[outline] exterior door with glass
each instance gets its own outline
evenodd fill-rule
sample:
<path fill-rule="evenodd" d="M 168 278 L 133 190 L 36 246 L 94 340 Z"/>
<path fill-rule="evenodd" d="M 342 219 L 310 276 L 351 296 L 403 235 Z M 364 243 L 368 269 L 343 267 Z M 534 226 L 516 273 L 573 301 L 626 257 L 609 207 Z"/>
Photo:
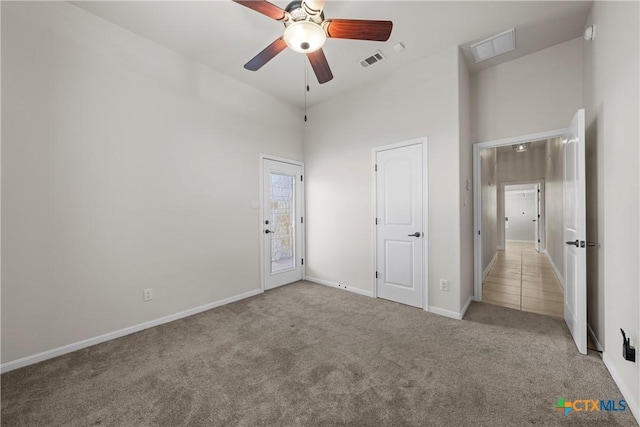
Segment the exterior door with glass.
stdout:
<path fill-rule="evenodd" d="M 302 251 L 303 227 L 302 209 L 303 205 L 302 165 L 263 157 L 262 226 L 262 277 L 265 291 L 273 288 L 301 280 L 303 275 L 303 255 Z"/>

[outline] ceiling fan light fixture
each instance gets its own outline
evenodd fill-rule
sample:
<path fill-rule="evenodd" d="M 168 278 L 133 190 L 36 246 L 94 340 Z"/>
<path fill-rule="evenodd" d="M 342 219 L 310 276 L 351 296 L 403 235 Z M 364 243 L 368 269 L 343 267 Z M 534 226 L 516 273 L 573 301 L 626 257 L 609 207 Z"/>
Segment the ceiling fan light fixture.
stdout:
<path fill-rule="evenodd" d="M 316 23 L 304 20 L 306 21 L 298 21 L 293 23 L 286 28 L 284 34 L 284 40 L 288 47 L 293 50 L 300 53 L 310 53 L 322 48 L 326 40 L 326 35 L 324 30 Z"/>

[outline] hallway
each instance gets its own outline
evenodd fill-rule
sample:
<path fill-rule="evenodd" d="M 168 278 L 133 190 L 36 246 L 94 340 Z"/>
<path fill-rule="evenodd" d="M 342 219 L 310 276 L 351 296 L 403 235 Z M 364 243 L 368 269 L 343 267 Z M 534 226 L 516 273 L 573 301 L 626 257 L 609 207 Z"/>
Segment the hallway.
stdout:
<path fill-rule="evenodd" d="M 561 318 L 563 317 L 563 304 L 564 298 L 563 289 L 555 275 L 546 255 L 536 252 L 533 243 L 506 242 L 506 251 L 498 251 L 498 259 L 483 283 L 483 302 L 520 310 Z"/>

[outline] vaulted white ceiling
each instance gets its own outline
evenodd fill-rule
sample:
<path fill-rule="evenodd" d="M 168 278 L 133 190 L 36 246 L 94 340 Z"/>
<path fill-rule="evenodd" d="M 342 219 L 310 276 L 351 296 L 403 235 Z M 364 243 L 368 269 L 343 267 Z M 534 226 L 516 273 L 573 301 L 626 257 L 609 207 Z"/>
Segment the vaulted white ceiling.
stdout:
<path fill-rule="evenodd" d="M 329 1 L 325 7 L 325 18 L 376 19 L 393 21 L 394 25 L 389 42 L 377 42 L 329 39 L 323 48 L 335 78 L 320 86 L 309 66 L 308 71 L 311 85 L 307 105 L 314 105 L 352 88 L 373 84 L 396 70 L 453 46 L 461 46 L 469 67 L 472 72 L 570 40 L 582 34 L 591 3 L 580 1 L 469 1 Z M 304 106 L 305 56 L 287 49 L 255 73 L 242 68 L 245 63 L 283 33 L 283 25 L 229 0 L 214 1 L 80 1 L 73 4 L 133 32 L 299 107 Z M 510 28 L 516 29 L 516 50 L 479 64 L 473 64 L 468 45 Z M 388 59 L 365 69 L 359 63 L 378 50 L 383 52 Z M 397 53 L 392 46 L 400 41 L 407 47 L 403 52 Z M 271 1 L 284 9 L 288 1 Z"/>

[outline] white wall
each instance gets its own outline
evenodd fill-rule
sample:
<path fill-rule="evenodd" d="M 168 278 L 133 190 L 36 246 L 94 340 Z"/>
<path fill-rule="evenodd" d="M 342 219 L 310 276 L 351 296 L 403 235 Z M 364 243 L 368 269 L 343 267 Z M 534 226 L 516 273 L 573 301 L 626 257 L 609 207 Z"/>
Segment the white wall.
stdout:
<path fill-rule="evenodd" d="M 473 222 L 473 196 L 472 187 L 473 165 L 473 157 L 471 139 L 471 121 L 470 117 L 471 101 L 470 75 L 461 51 L 459 50 L 458 57 L 459 132 L 460 155 L 460 191 L 460 281 L 460 307 L 463 308 L 474 294 L 473 283 L 474 247 Z"/>
<path fill-rule="evenodd" d="M 534 194 L 530 191 L 510 191 L 508 185 L 505 191 L 505 216 L 508 220 L 505 227 L 506 241 L 518 241 L 535 242 L 535 233 L 534 226 L 537 213 L 535 206 Z"/>
<path fill-rule="evenodd" d="M 530 147 L 526 152 L 515 152 L 509 147 L 505 150 L 498 149 L 497 160 L 497 168 L 498 190 L 497 196 L 498 208 L 498 220 L 497 225 L 498 245 L 499 249 L 504 250 L 505 246 L 505 211 L 504 188 L 504 183 L 513 183 L 523 181 L 544 181 L 546 169 L 546 150 L 545 146 L 539 146 L 537 147 Z"/>
<path fill-rule="evenodd" d="M 458 63 L 458 48 L 452 48 L 402 69 L 373 86 L 352 91 L 311 108 L 308 113 L 309 120 L 305 129 L 305 154 L 307 201 L 307 275 L 368 291 L 373 291 L 374 267 L 373 263 L 372 148 L 424 136 L 428 136 L 428 236 L 429 242 L 428 267 L 429 297 L 430 305 L 455 312 L 460 309 L 460 185 Z M 438 291 L 438 282 L 441 278 L 450 280 L 450 292 Z"/>
<path fill-rule="evenodd" d="M 497 252 L 498 242 L 498 232 L 497 228 L 498 220 L 498 213 L 497 190 L 498 186 L 497 177 L 497 150 L 495 148 L 481 150 L 480 154 L 481 174 L 481 185 L 482 227 L 482 255 L 483 253 L 482 268 L 483 272 L 487 268 Z"/>
<path fill-rule="evenodd" d="M 610 2 L 596 1 L 593 5 L 587 25 L 596 24 L 596 36 L 593 42 L 584 42 L 585 101 L 587 117 L 587 164 L 592 168 L 588 173 L 588 224 L 587 237 L 601 244 L 597 250 L 591 249 L 589 260 L 597 264 L 597 272 L 590 280 L 588 299 L 589 322 L 604 350 L 603 359 L 623 392 L 627 401 L 634 406 L 636 419 L 640 420 L 640 371 L 637 364 L 623 360 L 620 328 L 624 329 L 636 347 L 640 349 L 640 317 L 639 313 L 640 253 L 639 235 L 640 201 L 639 145 L 640 133 L 638 126 L 639 106 L 640 47 L 639 2 Z"/>
<path fill-rule="evenodd" d="M 545 187 L 545 211 L 546 251 L 557 270 L 564 280 L 564 253 L 565 247 L 563 217 L 564 213 L 563 198 L 564 172 L 564 150 L 561 138 L 553 138 L 548 141 L 546 146 Z M 586 174 L 590 175 L 591 171 Z"/>
<path fill-rule="evenodd" d="M 472 77 L 472 127 L 473 131 L 472 138 L 474 142 L 490 141 L 556 129 L 565 128 L 577 110 L 582 107 L 582 48 L 581 37 L 543 50 L 478 72 Z"/>
<path fill-rule="evenodd" d="M 251 208 L 251 202 L 258 199 L 258 157 L 259 151 L 302 160 L 301 111 L 64 2 L 2 2 L 2 359 L 3 363 L 226 298 L 259 289 L 259 210 Z M 143 288 L 153 288 L 154 300 L 143 304 Z"/>

